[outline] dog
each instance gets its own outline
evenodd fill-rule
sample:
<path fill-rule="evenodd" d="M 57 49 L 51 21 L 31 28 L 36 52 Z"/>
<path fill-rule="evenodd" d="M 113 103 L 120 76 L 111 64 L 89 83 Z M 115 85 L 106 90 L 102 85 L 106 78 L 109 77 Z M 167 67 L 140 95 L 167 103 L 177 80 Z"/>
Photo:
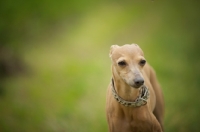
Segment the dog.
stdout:
<path fill-rule="evenodd" d="M 111 70 L 112 68 L 112 78 L 107 91 L 106 102 L 106 112 L 107 120 L 109 128 L 109 132 L 163 132 L 164 107 L 164 100 L 162 92 L 159 84 L 157 80 L 155 72 L 151 66 L 147 63 L 142 50 L 137 44 L 127 44 L 122 46 L 114 45 L 111 46 L 109 55 L 111 59 L 112 63 Z"/>

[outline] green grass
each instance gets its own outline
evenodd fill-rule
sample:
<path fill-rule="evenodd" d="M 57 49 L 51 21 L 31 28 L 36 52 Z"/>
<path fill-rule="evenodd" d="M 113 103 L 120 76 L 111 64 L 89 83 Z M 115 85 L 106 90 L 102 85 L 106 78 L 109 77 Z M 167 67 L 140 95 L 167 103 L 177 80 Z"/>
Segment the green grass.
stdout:
<path fill-rule="evenodd" d="M 199 72 L 195 70 L 199 65 L 197 47 L 194 40 L 196 32 L 187 32 L 188 27 L 194 27 L 190 24 L 186 29 L 184 24 L 180 24 L 182 17 L 177 18 L 175 14 L 170 17 L 169 14 L 173 14 L 173 10 L 169 10 L 165 4 L 171 5 L 167 2 L 164 4 L 158 2 L 154 4 L 146 2 L 145 3 L 135 2 L 137 3 L 101 4 L 91 11 L 86 11 L 84 14 L 77 22 L 70 25 L 61 25 L 60 30 L 55 32 L 55 37 L 45 37 L 39 40 L 24 41 L 23 48 L 19 48 L 22 57 L 30 70 L 27 74 L 12 77 L 4 78 L 1 85 L 5 88 L 5 95 L 1 96 L 0 101 L 0 131 L 11 132 L 34 132 L 38 131 L 57 132 L 63 131 L 70 132 L 102 132 L 107 131 L 107 126 L 105 112 L 105 98 L 107 86 L 111 77 L 109 54 L 109 49 L 112 44 L 117 44 L 122 45 L 128 43 L 138 43 L 142 48 L 149 63 L 153 66 L 157 73 L 158 79 L 161 84 L 165 98 L 166 109 L 165 120 L 165 131 L 176 132 L 199 131 L 198 123 L 199 121 L 199 103 L 198 88 Z M 169 17 L 172 21 L 168 21 Z"/>

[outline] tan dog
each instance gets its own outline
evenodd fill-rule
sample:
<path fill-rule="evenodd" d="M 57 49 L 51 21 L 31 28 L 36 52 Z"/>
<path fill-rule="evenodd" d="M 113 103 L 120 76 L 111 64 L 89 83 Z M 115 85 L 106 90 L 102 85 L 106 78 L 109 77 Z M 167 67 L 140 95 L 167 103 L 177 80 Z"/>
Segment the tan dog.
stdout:
<path fill-rule="evenodd" d="M 112 62 L 112 80 L 108 88 L 107 95 L 106 107 L 107 119 L 109 127 L 109 132 L 162 132 L 163 130 L 164 106 L 164 102 L 162 93 L 154 71 L 150 65 L 146 63 L 143 52 L 139 46 L 135 44 L 127 45 L 121 46 L 115 45 L 111 46 L 110 55 Z"/>

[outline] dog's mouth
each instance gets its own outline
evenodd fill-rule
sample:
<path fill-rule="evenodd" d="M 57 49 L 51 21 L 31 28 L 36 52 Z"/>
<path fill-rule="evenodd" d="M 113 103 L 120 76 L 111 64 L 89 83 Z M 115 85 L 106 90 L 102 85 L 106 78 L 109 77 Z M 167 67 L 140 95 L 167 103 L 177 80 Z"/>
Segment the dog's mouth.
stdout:
<path fill-rule="evenodd" d="M 123 79 L 126 83 L 127 84 L 133 88 L 137 89 L 144 85 L 144 81 L 145 82 L 143 78 L 135 78 L 134 80 L 130 79 L 131 80 L 127 79 L 129 80 Z"/>
<path fill-rule="evenodd" d="M 134 85 L 130 87 L 137 89 L 141 87 L 142 86 L 140 86 Z"/>
<path fill-rule="evenodd" d="M 135 84 L 130 85 L 131 87 L 137 89 L 143 86 L 144 84 L 145 83 L 139 84 L 140 85 L 133 83 Z"/>
<path fill-rule="evenodd" d="M 144 85 L 145 84 L 138 85 L 134 83 L 126 83 L 132 88 L 133 88 L 137 89 Z"/>

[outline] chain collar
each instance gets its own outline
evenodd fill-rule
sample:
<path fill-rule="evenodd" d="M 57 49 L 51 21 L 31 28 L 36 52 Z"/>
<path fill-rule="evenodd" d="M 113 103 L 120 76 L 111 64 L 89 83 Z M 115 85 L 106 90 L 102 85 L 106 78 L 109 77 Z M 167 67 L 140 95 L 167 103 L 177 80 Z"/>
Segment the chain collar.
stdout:
<path fill-rule="evenodd" d="M 140 93 L 138 97 L 137 97 L 135 101 L 127 101 L 121 98 L 117 93 L 115 89 L 114 82 L 112 78 L 112 93 L 115 99 L 121 104 L 128 107 L 138 107 L 142 106 L 146 104 L 149 97 L 150 92 L 149 91 L 147 87 L 145 85 L 141 86 L 139 93 L 140 91 Z"/>

